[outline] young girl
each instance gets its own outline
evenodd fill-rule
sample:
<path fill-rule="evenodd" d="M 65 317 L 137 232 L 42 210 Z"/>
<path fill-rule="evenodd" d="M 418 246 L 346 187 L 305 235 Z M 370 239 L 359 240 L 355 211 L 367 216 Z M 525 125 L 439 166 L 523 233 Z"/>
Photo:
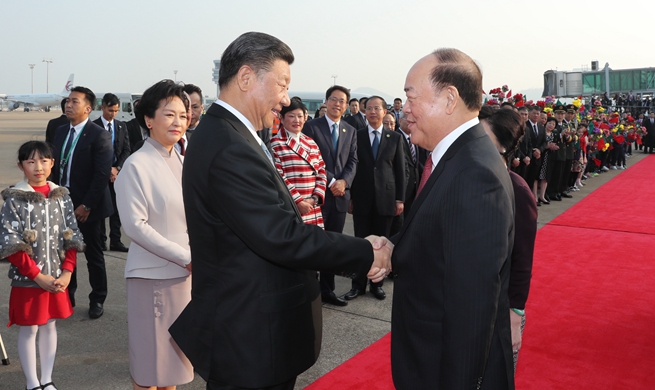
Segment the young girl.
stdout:
<path fill-rule="evenodd" d="M 54 163 L 52 152 L 46 143 L 39 141 L 29 141 L 20 147 L 18 153 L 18 165 L 27 179 L 1 192 L 4 202 L 1 211 L 0 238 L 0 258 L 8 258 L 11 263 L 9 274 L 12 286 L 9 305 L 9 326 L 15 324 L 19 326 L 18 341 L 19 358 L 26 378 L 28 390 L 57 390 L 51 379 L 54 364 L 57 342 L 55 319 L 71 317 L 73 310 L 66 290 L 76 263 L 77 252 L 84 250 L 83 240 L 77 226 L 73 205 L 66 188 L 47 181 Z M 41 368 L 40 382 L 37 376 L 36 353 L 36 332 L 40 330 L 39 349 Z"/>

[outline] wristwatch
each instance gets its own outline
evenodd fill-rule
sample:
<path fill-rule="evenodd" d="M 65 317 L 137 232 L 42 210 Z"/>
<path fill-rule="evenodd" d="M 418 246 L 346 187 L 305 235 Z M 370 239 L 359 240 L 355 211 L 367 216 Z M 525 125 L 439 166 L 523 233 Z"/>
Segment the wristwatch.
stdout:
<path fill-rule="evenodd" d="M 91 208 L 85 205 L 82 205 L 85 211 L 87 211 L 87 212 L 91 211 Z"/>

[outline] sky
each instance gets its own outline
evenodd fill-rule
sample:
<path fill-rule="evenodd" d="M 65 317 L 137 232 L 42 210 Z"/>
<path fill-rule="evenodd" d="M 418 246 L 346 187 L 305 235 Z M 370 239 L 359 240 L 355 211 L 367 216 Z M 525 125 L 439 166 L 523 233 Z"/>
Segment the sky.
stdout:
<path fill-rule="evenodd" d="M 75 74 L 74 84 L 88 87 L 97 92 L 141 92 L 157 81 L 168 78 L 201 86 L 205 95 L 216 97 L 216 86 L 212 81 L 213 60 L 218 59 L 229 43 L 246 31 L 260 31 L 276 36 L 291 47 L 296 59 L 291 68 L 291 91 L 324 91 L 335 82 L 356 92 L 360 88 L 373 88 L 391 96 L 404 97 L 403 86 L 408 70 L 420 58 L 441 47 L 455 47 L 468 54 L 481 66 L 485 91 L 507 84 L 514 92 L 527 92 L 527 99 L 539 100 L 543 86 L 543 73 L 549 69 L 570 70 L 579 69 L 597 59 L 601 69 L 607 61 L 613 70 L 655 66 L 655 54 L 637 34 L 618 33 L 620 25 L 640 30 L 638 9 L 650 9 L 652 3 L 644 1 L 626 2 L 616 12 L 635 21 L 624 25 L 622 16 L 615 28 L 607 21 L 615 12 L 598 2 L 580 0 L 563 4 L 528 1 L 485 1 L 369 0 L 347 1 L 286 0 L 278 1 L 250 0 L 196 0 L 192 1 L 146 0 L 83 1 L 75 0 L 32 0 L 28 2 L 4 1 L 0 8 L 0 24 L 4 33 L 0 51 L 0 94 L 31 93 L 31 73 L 28 64 L 34 64 L 34 93 L 46 93 L 46 73 L 49 73 L 49 92 L 61 92 L 70 72 Z M 53 59 L 48 72 L 43 58 Z"/>

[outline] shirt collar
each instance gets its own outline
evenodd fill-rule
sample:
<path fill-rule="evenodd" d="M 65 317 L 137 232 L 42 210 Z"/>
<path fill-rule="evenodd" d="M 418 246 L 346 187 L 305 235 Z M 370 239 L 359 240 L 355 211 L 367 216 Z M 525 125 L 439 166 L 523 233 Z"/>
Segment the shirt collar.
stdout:
<path fill-rule="evenodd" d="M 107 129 L 107 124 L 110 123 L 112 124 L 112 129 L 116 128 L 115 127 L 114 122 L 114 120 L 113 120 L 110 122 L 105 119 L 104 116 L 100 115 L 102 116 L 100 117 L 104 126 L 103 126 L 106 131 Z"/>
<path fill-rule="evenodd" d="M 378 131 L 381 135 L 381 133 L 383 129 L 383 125 L 380 125 L 379 128 L 375 129 L 369 124 L 368 126 L 368 130 L 369 134 L 373 133 L 373 131 Z"/>
<path fill-rule="evenodd" d="M 251 133 L 256 140 L 257 140 L 261 146 L 263 143 L 261 139 L 257 134 L 254 127 L 248 119 L 235 108 L 226 102 L 218 99 L 214 102 L 227 110 L 239 119 L 247 128 Z"/>
<path fill-rule="evenodd" d="M 440 141 L 436 146 L 431 155 L 433 163 L 432 170 L 436 167 L 440 160 L 451 145 L 466 131 L 479 123 L 477 116 L 459 126 Z"/>
<path fill-rule="evenodd" d="M 88 116 L 86 119 L 75 126 L 70 126 L 73 128 L 74 128 L 76 133 L 82 130 L 86 125 L 89 119 L 88 120 Z"/>
<path fill-rule="evenodd" d="M 334 122 L 336 121 L 331 120 L 327 115 L 323 116 L 325 117 L 328 123 L 330 129 L 332 129 L 332 125 L 335 123 L 337 124 L 337 128 L 339 127 L 340 123 L 340 121 Z"/>

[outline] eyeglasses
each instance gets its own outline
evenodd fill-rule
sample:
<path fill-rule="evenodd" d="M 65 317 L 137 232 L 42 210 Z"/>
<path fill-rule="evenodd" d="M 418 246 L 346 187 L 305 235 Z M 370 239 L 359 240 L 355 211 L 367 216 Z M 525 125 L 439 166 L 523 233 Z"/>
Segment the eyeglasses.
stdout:
<path fill-rule="evenodd" d="M 328 100 L 333 103 L 341 105 L 345 104 L 347 102 L 343 99 L 338 99 L 335 97 L 330 97 Z"/>
<path fill-rule="evenodd" d="M 383 108 L 379 106 L 367 106 L 366 109 L 366 111 L 370 111 L 379 112 L 383 111 Z"/>

